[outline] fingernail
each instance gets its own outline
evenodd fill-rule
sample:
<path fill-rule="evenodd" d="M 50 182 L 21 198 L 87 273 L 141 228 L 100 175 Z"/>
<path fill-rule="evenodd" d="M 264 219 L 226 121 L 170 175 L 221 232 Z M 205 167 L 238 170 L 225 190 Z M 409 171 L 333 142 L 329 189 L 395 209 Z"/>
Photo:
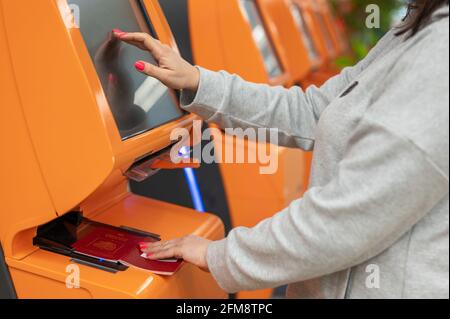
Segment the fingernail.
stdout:
<path fill-rule="evenodd" d="M 135 68 L 139 71 L 141 72 L 145 70 L 145 63 L 141 61 L 139 61 L 135 63 Z"/>
<path fill-rule="evenodd" d="M 121 37 L 127 34 L 125 33 L 127 32 L 124 32 L 119 29 L 114 29 L 113 32 L 117 37 Z"/>
<path fill-rule="evenodd" d="M 108 80 L 110 84 L 111 83 L 115 82 L 115 76 L 113 74 L 109 74 L 108 76 Z"/>

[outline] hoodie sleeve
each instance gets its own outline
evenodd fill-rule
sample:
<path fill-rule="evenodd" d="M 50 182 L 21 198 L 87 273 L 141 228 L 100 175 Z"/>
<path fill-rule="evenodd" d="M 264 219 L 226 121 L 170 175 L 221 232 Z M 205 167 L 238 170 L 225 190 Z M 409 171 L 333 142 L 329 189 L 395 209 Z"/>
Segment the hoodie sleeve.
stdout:
<path fill-rule="evenodd" d="M 181 97 L 181 104 L 184 109 L 198 115 L 208 122 L 217 124 L 222 128 L 258 128 L 277 129 L 279 134 L 278 138 L 280 146 L 297 147 L 306 150 L 313 150 L 315 140 L 314 131 L 322 113 L 333 100 L 340 95 L 345 88 L 386 49 L 392 34 L 388 34 L 369 54 L 365 59 L 353 67 L 345 68 L 342 73 L 330 79 L 322 87 L 311 86 L 304 91 L 299 86 L 288 89 L 281 87 L 271 87 L 267 85 L 247 82 L 236 75 L 232 75 L 224 71 L 218 72 L 213 72 L 199 67 L 200 73 L 200 84 L 197 92 L 183 91 Z"/>
<path fill-rule="evenodd" d="M 319 277 L 353 267 L 381 253 L 397 241 L 440 202 L 448 192 L 448 176 L 444 175 L 434 162 L 430 161 L 417 146 L 381 125 L 365 120 L 356 132 L 334 179 L 325 186 L 310 189 L 303 198 L 293 202 L 288 208 L 269 219 L 263 221 L 254 228 L 237 228 L 230 233 L 227 239 L 213 243 L 209 248 L 207 258 L 211 272 L 222 288 L 231 293 L 238 291 L 274 287 L 294 282 L 299 282 Z"/>

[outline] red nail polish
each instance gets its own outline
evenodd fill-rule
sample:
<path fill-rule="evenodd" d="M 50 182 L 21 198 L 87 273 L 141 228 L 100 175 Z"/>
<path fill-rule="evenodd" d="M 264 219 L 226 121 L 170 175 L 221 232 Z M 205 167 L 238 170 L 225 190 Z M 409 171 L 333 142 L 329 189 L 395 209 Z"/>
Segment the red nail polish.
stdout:
<path fill-rule="evenodd" d="M 114 29 L 113 32 L 117 37 L 121 37 L 127 34 L 125 33 L 127 32 L 124 32 L 119 29 Z"/>
<path fill-rule="evenodd" d="M 145 70 L 145 63 L 141 61 L 139 61 L 135 63 L 135 68 L 139 71 L 141 72 Z"/>

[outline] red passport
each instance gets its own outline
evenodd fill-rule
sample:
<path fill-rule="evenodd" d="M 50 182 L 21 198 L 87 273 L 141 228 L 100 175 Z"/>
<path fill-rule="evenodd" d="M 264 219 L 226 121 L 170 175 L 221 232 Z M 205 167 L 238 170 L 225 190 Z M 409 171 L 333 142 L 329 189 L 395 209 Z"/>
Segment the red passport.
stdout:
<path fill-rule="evenodd" d="M 135 235 L 127 231 L 112 227 L 103 226 L 99 226 L 88 230 L 84 237 L 77 241 L 72 247 L 76 253 L 108 261 L 121 263 L 127 266 L 134 267 L 152 272 L 156 274 L 165 275 L 172 275 L 178 271 L 182 264 L 182 260 L 172 261 L 157 261 L 146 259 L 143 255 L 140 249 L 139 243 L 144 242 L 154 242 L 159 241 L 154 238 Z"/>

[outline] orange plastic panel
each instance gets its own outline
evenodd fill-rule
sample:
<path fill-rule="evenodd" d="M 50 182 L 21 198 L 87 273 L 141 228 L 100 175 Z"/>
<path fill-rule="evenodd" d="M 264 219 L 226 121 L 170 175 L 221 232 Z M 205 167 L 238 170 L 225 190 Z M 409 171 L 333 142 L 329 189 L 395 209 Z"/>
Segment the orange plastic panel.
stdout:
<path fill-rule="evenodd" d="M 66 0 L 28 1 L 26 5 L 13 0 L 0 0 L 0 104 L 0 148 L 8 153 L 0 158 L 1 198 L 3 208 L 0 213 L 0 238 L 18 295 L 23 298 L 158 298 L 169 297 L 192 298 L 223 298 L 227 295 L 217 286 L 211 275 L 187 264 L 174 276 L 167 278 L 132 269 L 114 275 L 92 268 L 81 266 L 81 289 L 73 290 L 65 288 L 66 268 L 70 261 L 65 257 L 40 250 L 31 244 L 37 227 L 70 210 L 80 208 L 86 216 L 117 226 L 124 225 L 160 233 L 167 239 L 193 233 L 214 240 L 224 238 L 223 226 L 219 219 L 210 215 L 134 196 L 127 193 L 127 181 L 122 174 L 136 159 L 167 147 L 170 143 L 169 137 L 172 130 L 178 127 L 191 128 L 195 116 L 190 115 L 122 143 L 109 107 L 81 35 L 74 22 Z M 172 35 L 156 0 L 144 0 L 159 39 L 176 49 Z"/>
<path fill-rule="evenodd" d="M 298 83 L 308 75 L 312 71 L 313 63 L 310 59 L 302 36 L 296 24 L 293 16 L 290 10 L 288 1 L 272 0 L 257 0 L 262 14 L 265 19 L 266 25 L 282 62 L 289 74 L 289 85 L 293 85 Z"/>
<path fill-rule="evenodd" d="M 319 1 L 315 0 L 309 0 L 309 9 L 315 25 L 320 34 L 322 44 L 322 48 L 325 52 L 323 54 L 328 56 L 332 60 L 336 58 L 338 54 L 336 44 L 333 40 L 333 37 L 327 24 L 327 13 L 324 9 L 325 4 L 320 0 Z"/>
<path fill-rule="evenodd" d="M 227 294 L 219 288 L 210 274 L 202 271 L 191 265 L 186 264 L 173 276 L 168 277 L 160 276 L 148 272 L 133 268 L 114 274 L 86 266 L 80 266 L 80 289 L 66 289 L 67 266 L 73 264 L 68 257 L 63 256 L 41 250 L 38 250 L 21 260 L 7 259 L 19 298 L 136 298 L 140 299 L 149 298 L 226 298 Z M 165 239 L 177 238 L 191 233 L 213 240 L 218 240 L 224 237 L 224 230 L 223 225 L 217 217 L 172 205 L 132 195 L 128 195 L 112 206 L 97 212 L 90 212 L 95 220 L 116 226 L 126 226 L 160 234 Z"/>
<path fill-rule="evenodd" d="M 11 0 L 3 0 L 2 3 L 12 62 L 24 113 L 37 156 L 51 195 L 57 210 L 63 213 L 89 195 L 107 177 L 113 166 L 110 142 L 105 131 L 98 109 L 92 107 L 94 100 L 90 91 L 86 89 L 87 82 L 78 59 L 74 53 L 71 41 L 61 17 L 56 10 L 56 1 L 31 1 L 25 6 L 17 1 Z M 30 36 L 34 26 L 39 26 L 39 35 Z"/>
<path fill-rule="evenodd" d="M 2 4 L 12 63 L 24 112 L 37 157 L 57 212 L 63 213 L 71 209 L 88 196 L 105 181 L 115 168 L 126 169 L 136 158 L 148 153 L 158 151 L 170 144 L 169 135 L 174 127 L 191 127 L 194 116 L 188 116 L 124 142 L 120 138 L 108 104 L 80 33 L 71 19 L 70 10 L 65 0 L 32 1 L 25 6 L 15 0 L 2 0 Z M 156 0 L 146 0 L 145 3 L 158 35 L 163 42 L 173 45 L 173 38 L 165 20 L 161 20 L 162 14 Z M 30 36 L 34 26 L 39 26 L 39 36 Z"/>
<path fill-rule="evenodd" d="M 188 3 L 189 21 L 189 25 L 191 37 L 191 46 L 195 57 L 196 63 L 205 68 L 216 71 L 223 69 L 226 63 L 225 62 L 224 52 L 225 48 L 220 36 L 221 32 L 220 22 L 221 16 L 218 1 L 214 0 L 189 0 Z"/>
<path fill-rule="evenodd" d="M 21 103 L 12 69 L 8 43 L 6 39 L 3 17 L 3 8 L 0 2 L 0 140 L 0 200 L 2 207 L 0 211 L 0 239 L 6 256 L 13 256 L 20 258 L 27 254 L 31 250 L 23 249 L 13 249 L 13 239 L 18 229 L 23 230 L 45 222 L 56 217 L 55 209 L 52 202 L 46 185 L 37 162 L 35 152 L 31 142 L 28 127 L 21 108 Z"/>
<path fill-rule="evenodd" d="M 332 41 L 331 35 L 327 26 L 326 19 L 324 15 L 323 3 L 313 0 L 290 0 L 299 6 L 306 24 L 312 36 L 315 47 L 318 49 L 321 60 L 321 64 L 316 67 L 316 70 L 307 77 L 301 81 L 301 85 L 304 89 L 311 85 L 321 86 L 327 80 L 340 72 L 334 65 L 334 60 L 337 56 L 337 51 L 334 42 L 330 42 L 330 45 L 327 45 L 327 37 Z M 321 17 L 322 22 L 319 20 L 319 16 Z M 331 44 L 331 50 L 328 48 Z"/>
<path fill-rule="evenodd" d="M 345 37 L 344 37 L 338 33 L 343 31 L 338 27 L 333 11 L 332 10 L 329 1 L 325 0 L 319 0 L 319 4 L 321 9 L 322 14 L 323 14 L 326 26 L 331 37 L 334 45 L 337 56 L 341 55 L 346 53 L 347 46 Z"/>
<path fill-rule="evenodd" d="M 317 2 L 313 0 L 292 0 L 298 5 L 301 10 L 306 24 L 309 29 L 316 47 L 317 48 L 322 59 L 323 64 L 322 67 L 329 62 L 331 58 L 330 53 L 327 49 L 324 37 L 323 30 L 319 25 L 317 21 Z"/>
<path fill-rule="evenodd" d="M 252 36 L 252 30 L 238 0 L 223 1 L 219 0 L 189 0 L 190 27 L 193 53 L 197 63 L 200 65 L 213 70 L 225 69 L 229 72 L 238 74 L 247 80 L 259 83 L 270 83 L 276 85 L 286 85 L 289 81 L 289 75 L 285 65 L 281 65 L 284 70 L 283 74 L 275 78 L 269 78 L 264 66 L 263 58 Z M 280 52 L 275 48 L 279 57 Z M 283 64 L 281 58 L 279 63 Z"/>

